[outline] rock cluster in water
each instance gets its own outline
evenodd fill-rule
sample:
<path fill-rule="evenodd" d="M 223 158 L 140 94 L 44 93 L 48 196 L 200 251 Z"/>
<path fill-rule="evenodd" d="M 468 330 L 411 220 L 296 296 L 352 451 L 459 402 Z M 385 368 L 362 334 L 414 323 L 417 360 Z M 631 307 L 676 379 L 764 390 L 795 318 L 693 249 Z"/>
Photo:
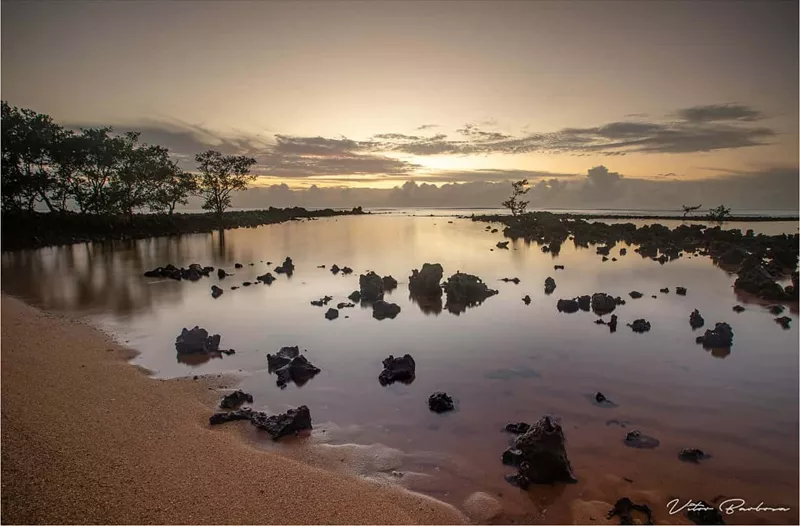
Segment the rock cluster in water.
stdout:
<path fill-rule="evenodd" d="M 220 334 L 211 335 L 204 329 L 197 326 L 190 330 L 183 328 L 180 335 L 176 339 L 175 345 L 177 352 L 181 354 L 208 353 L 218 352 L 221 338 Z"/>
<path fill-rule="evenodd" d="M 415 361 L 408 353 L 402 357 L 396 358 L 391 355 L 382 361 L 384 369 L 379 376 L 379 382 L 383 385 L 391 384 L 398 381 L 407 384 L 411 383 L 415 378 Z"/>
<path fill-rule="evenodd" d="M 371 302 L 383 299 L 384 291 L 384 286 L 382 278 L 372 271 L 371 271 L 366 274 L 362 274 L 359 276 L 360 298 L 363 301 Z"/>
<path fill-rule="evenodd" d="M 287 274 L 289 277 L 293 274 L 295 267 L 290 257 L 286 257 L 282 265 L 275 267 L 275 272 L 281 274 Z"/>
<path fill-rule="evenodd" d="M 620 517 L 620 524 L 653 524 L 652 512 L 648 505 L 634 503 L 629 497 L 624 497 L 619 499 L 608 513 L 606 518 L 610 519 L 616 516 Z M 633 511 L 637 511 L 645 514 L 645 522 L 633 518 Z"/>
<path fill-rule="evenodd" d="M 497 290 L 490 289 L 481 279 L 476 276 L 464 273 L 459 272 L 449 277 L 442 287 L 446 295 L 447 301 L 446 308 L 453 313 L 465 312 L 466 308 L 478 305 L 488 298 L 498 293 Z"/>
<path fill-rule="evenodd" d="M 208 277 L 215 267 L 205 266 L 193 262 L 188 268 L 178 268 L 170 264 L 147 271 L 144 274 L 145 277 L 155 277 L 168 278 L 176 280 L 185 280 L 196 281 L 204 277 Z"/>
<path fill-rule="evenodd" d="M 303 385 L 321 371 L 311 363 L 304 356 L 300 354 L 298 345 L 292 347 L 282 347 L 275 355 L 267 354 L 268 372 L 275 373 L 277 378 L 276 383 L 279 387 L 283 388 L 291 381 L 299 386 Z"/>
<path fill-rule="evenodd" d="M 703 335 L 696 338 L 696 342 L 708 348 L 728 348 L 732 346 L 733 340 L 733 332 L 731 327 L 728 323 L 720 322 L 715 324 L 715 329 L 707 329 Z"/>

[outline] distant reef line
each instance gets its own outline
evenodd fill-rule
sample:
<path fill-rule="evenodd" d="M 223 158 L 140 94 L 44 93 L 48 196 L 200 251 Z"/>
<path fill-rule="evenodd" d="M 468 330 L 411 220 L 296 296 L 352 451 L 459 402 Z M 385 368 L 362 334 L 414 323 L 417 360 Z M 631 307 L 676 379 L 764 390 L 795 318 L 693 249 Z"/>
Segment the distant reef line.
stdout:
<path fill-rule="evenodd" d="M 720 224 L 714 219 L 706 215 L 697 215 L 684 217 L 673 215 L 648 215 L 626 214 L 606 214 L 546 212 L 563 219 L 599 219 L 622 220 L 667 220 L 689 222 L 706 222 L 715 225 Z M 795 215 L 791 216 L 728 216 L 721 224 L 736 222 L 769 222 L 800 221 L 800 215 Z M 511 217 L 509 214 L 490 214 L 480 215 L 474 214 L 470 216 L 459 216 L 469 218 L 473 216 L 482 220 L 491 220 L 502 221 Z"/>
<path fill-rule="evenodd" d="M 300 207 L 286 208 L 270 208 L 261 210 L 224 212 L 221 217 L 213 213 L 194 213 L 111 215 L 48 212 L 14 213 L 3 212 L 0 221 L 2 225 L 2 238 L 0 245 L 3 251 L 38 248 L 79 243 L 115 240 L 126 240 L 199 233 L 209 233 L 219 229 L 245 228 L 296 220 L 347 215 L 360 215 L 365 213 L 360 206 L 349 210 L 335 210 L 331 209 L 309 210 Z"/>

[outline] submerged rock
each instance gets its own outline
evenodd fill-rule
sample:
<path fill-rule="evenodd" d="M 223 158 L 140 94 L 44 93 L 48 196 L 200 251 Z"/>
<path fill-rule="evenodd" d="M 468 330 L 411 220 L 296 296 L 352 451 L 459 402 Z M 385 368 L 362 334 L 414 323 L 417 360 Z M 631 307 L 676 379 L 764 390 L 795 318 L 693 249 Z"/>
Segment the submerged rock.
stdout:
<path fill-rule="evenodd" d="M 489 289 L 481 279 L 476 276 L 458 272 L 450 277 L 442 286 L 447 296 L 447 303 L 446 307 L 452 312 L 456 313 L 463 312 L 467 307 L 471 307 L 479 304 L 489 297 L 499 293 L 497 290 Z"/>
<path fill-rule="evenodd" d="M 211 296 L 215 299 L 222 295 L 224 291 L 220 288 L 215 285 L 212 285 L 211 290 Z"/>
<path fill-rule="evenodd" d="M 616 307 L 617 303 L 613 297 L 604 293 L 594 293 L 591 298 L 591 307 L 592 311 L 601 316 L 612 312 Z"/>
<path fill-rule="evenodd" d="M 274 269 L 276 273 L 284 273 L 290 276 L 293 274 L 295 267 L 290 257 L 286 257 L 282 265 L 278 266 Z"/>
<path fill-rule="evenodd" d="M 527 423 L 523 422 L 517 422 L 515 423 L 510 423 L 505 426 L 505 430 L 511 433 L 518 434 L 523 434 L 529 431 L 531 426 Z"/>
<path fill-rule="evenodd" d="M 201 353 L 209 353 L 218 351 L 221 337 L 218 333 L 212 336 L 204 329 L 197 326 L 190 330 L 183 328 L 181 333 L 176 339 L 175 345 L 177 352 L 182 354 Z"/>
<path fill-rule="evenodd" d="M 522 299 L 523 302 L 527 305 L 528 305 L 531 303 L 531 299 L 529 295 L 525 295 Z"/>
<path fill-rule="evenodd" d="M 776 316 L 777 316 L 783 313 L 784 309 L 783 305 L 779 305 L 775 304 L 777 305 L 771 305 L 767 307 L 768 311 L 772 314 Z"/>
<path fill-rule="evenodd" d="M 272 372 L 277 369 L 286 365 L 295 357 L 299 355 L 300 351 L 298 346 L 287 346 L 282 348 L 275 354 L 267 354 L 266 356 L 268 364 L 268 372 Z"/>
<path fill-rule="evenodd" d="M 230 275 L 224 269 L 220 268 L 216 270 L 218 271 L 217 272 L 218 278 L 221 279 L 225 278 L 225 277 Z"/>
<path fill-rule="evenodd" d="M 613 314 L 612 315 L 608 324 L 609 330 L 612 333 L 616 331 L 617 327 L 618 320 L 617 315 Z"/>
<path fill-rule="evenodd" d="M 243 268 L 243 265 L 240 263 L 235 263 L 234 267 L 237 269 L 239 269 Z"/>
<path fill-rule="evenodd" d="M 646 504 L 637 504 L 627 497 L 624 497 L 617 500 L 613 508 L 608 513 L 606 518 L 610 519 L 615 516 L 620 516 L 620 524 L 624 525 L 629 524 L 653 524 L 652 511 Z M 645 522 L 633 518 L 632 512 L 637 511 L 645 514 Z"/>
<path fill-rule="evenodd" d="M 680 450 L 678 457 L 681 461 L 697 463 L 701 460 L 705 459 L 710 458 L 710 455 L 699 449 L 689 448 L 685 448 Z"/>
<path fill-rule="evenodd" d="M 623 441 L 626 446 L 643 449 L 652 449 L 658 447 L 660 443 L 658 439 L 644 434 L 637 430 L 635 430 L 628 433 Z"/>
<path fill-rule="evenodd" d="M 383 299 L 384 291 L 383 279 L 374 272 L 371 271 L 366 274 L 361 274 L 359 277 L 360 295 L 362 300 L 370 302 Z"/>
<path fill-rule="evenodd" d="M 732 346 L 733 338 L 733 332 L 731 327 L 726 323 L 722 322 L 720 323 L 716 323 L 714 329 L 707 329 L 704 335 L 697 337 L 696 342 L 704 345 L 704 347 L 715 348 L 727 348 Z"/>
<path fill-rule="evenodd" d="M 340 310 L 346 308 L 352 308 L 356 306 L 352 303 L 349 303 L 341 302 L 339 303 L 338 303 L 336 308 Z"/>
<path fill-rule="evenodd" d="M 544 284 L 544 288 L 545 294 L 549 295 L 550 294 L 554 291 L 556 287 L 556 283 L 554 279 L 551 277 L 547 277 L 545 280 Z"/>
<path fill-rule="evenodd" d="M 396 358 L 391 355 L 382 362 L 384 367 L 383 371 L 379 374 L 379 382 L 383 385 L 391 384 L 397 381 L 408 384 L 412 382 L 415 378 L 415 361 L 408 353 L 402 357 Z"/>
<path fill-rule="evenodd" d="M 348 275 L 353 273 L 353 269 L 347 266 L 346 266 L 342 268 L 341 271 L 343 275 Z"/>
<path fill-rule="evenodd" d="M 690 326 L 694 329 L 702 327 L 705 323 L 703 318 L 696 308 L 690 315 L 689 319 L 690 323 Z"/>
<path fill-rule="evenodd" d="M 327 295 L 318 300 L 314 300 L 310 301 L 311 305 L 320 307 L 326 305 L 333 299 L 332 296 L 327 296 Z"/>
<path fill-rule="evenodd" d="M 591 297 L 588 295 L 583 295 L 576 298 L 580 310 L 587 312 L 590 310 L 591 301 Z"/>
<path fill-rule="evenodd" d="M 784 329 L 788 329 L 790 328 L 790 324 L 792 320 L 790 317 L 786 316 L 782 316 L 782 317 L 775 318 L 775 322 L 781 325 Z"/>
<path fill-rule="evenodd" d="M 577 300 L 573 299 L 559 299 L 557 303 L 557 308 L 559 312 L 572 313 L 579 311 L 579 304 Z"/>
<path fill-rule="evenodd" d="M 354 291 L 347 297 L 352 301 L 358 303 L 361 299 L 361 295 L 360 291 Z"/>
<path fill-rule="evenodd" d="M 338 310 L 333 308 L 329 308 L 327 312 L 326 310 L 325 317 L 326 319 L 331 320 L 338 318 L 339 314 Z"/>
<path fill-rule="evenodd" d="M 631 298 L 636 299 L 638 299 L 642 297 L 644 295 L 640 292 L 636 291 L 631 291 L 629 294 Z"/>
<path fill-rule="evenodd" d="M 334 275 L 339 273 L 340 271 L 340 269 L 337 264 L 334 264 L 330 269 L 330 270 Z"/>
<path fill-rule="evenodd" d="M 225 396 L 220 403 L 220 408 L 227 409 L 232 409 L 236 408 L 245 403 L 253 403 L 253 398 L 251 395 L 240 390 L 238 390 Z"/>
<path fill-rule="evenodd" d="M 756 261 L 749 260 L 742 263 L 738 271 L 738 277 L 734 284 L 734 289 L 744 291 L 755 295 L 760 298 L 770 300 L 778 300 L 789 299 L 790 295 L 776 281 L 770 272 L 761 264 L 760 260 Z"/>
<path fill-rule="evenodd" d="M 242 283 L 243 284 L 241 285 L 246 287 L 252 285 L 252 283 L 248 281 L 246 281 Z"/>
<path fill-rule="evenodd" d="M 599 404 L 610 402 L 601 392 L 597 392 L 595 395 L 595 401 Z"/>
<path fill-rule="evenodd" d="M 518 473 L 509 480 L 523 488 L 530 484 L 550 484 L 558 482 L 576 482 L 565 448 L 565 438 L 561 426 L 550 417 L 545 416 L 530 427 L 528 431 L 518 437 L 515 442 L 515 448 L 520 451 Z"/>
<path fill-rule="evenodd" d="M 638 319 L 631 323 L 627 324 L 634 332 L 641 333 L 649 331 L 651 327 L 651 325 L 647 320 L 643 319 Z"/>
<path fill-rule="evenodd" d="M 504 277 L 506 278 L 501 278 L 500 281 L 507 282 L 512 282 L 515 284 L 519 284 L 521 280 L 520 279 L 516 277 L 512 278 L 510 278 Z"/>
<path fill-rule="evenodd" d="M 740 313 L 746 310 L 745 308 L 740 305 L 736 305 L 731 309 L 734 311 L 738 313 Z"/>
<path fill-rule="evenodd" d="M 508 247 L 509 241 L 501 241 L 503 242 L 498 242 L 496 245 L 497 248 L 504 249 L 508 249 Z"/>
<path fill-rule="evenodd" d="M 430 396 L 428 400 L 428 404 L 431 411 L 439 413 L 450 411 L 454 409 L 453 399 L 445 393 L 437 391 Z"/>
<path fill-rule="evenodd" d="M 687 292 L 687 288 L 678 286 L 677 288 L 676 286 L 676 294 L 680 295 L 685 296 Z"/>
<path fill-rule="evenodd" d="M 409 289 L 412 295 L 433 296 L 442 296 L 442 290 L 440 285 L 443 275 L 443 269 L 441 265 L 437 263 L 433 264 L 428 263 L 424 263 L 421 270 L 412 269 L 412 274 L 409 278 Z"/>
<path fill-rule="evenodd" d="M 375 319 L 382 320 L 386 318 L 394 319 L 399 314 L 401 310 L 400 306 L 396 304 L 387 302 L 383 300 L 378 300 L 372 304 L 373 310 L 373 316 Z"/>
<path fill-rule="evenodd" d="M 382 277 L 382 280 L 384 291 L 389 291 L 393 290 L 397 288 L 398 284 L 397 280 L 390 275 Z"/>
<path fill-rule="evenodd" d="M 259 276 L 257 276 L 257 280 L 266 284 L 267 285 L 269 285 L 277 279 L 270 273 L 268 272 L 263 275 Z"/>

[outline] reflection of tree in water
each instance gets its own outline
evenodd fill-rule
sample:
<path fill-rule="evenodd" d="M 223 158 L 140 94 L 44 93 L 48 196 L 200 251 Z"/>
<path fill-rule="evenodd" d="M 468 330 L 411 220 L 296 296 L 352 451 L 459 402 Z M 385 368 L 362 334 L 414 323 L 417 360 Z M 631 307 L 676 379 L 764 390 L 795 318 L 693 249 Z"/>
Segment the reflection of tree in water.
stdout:
<path fill-rule="evenodd" d="M 728 356 L 731 352 L 731 348 L 710 348 L 705 350 L 712 352 L 710 354 L 716 358 L 723 359 Z"/>
<path fill-rule="evenodd" d="M 213 359 L 222 359 L 224 355 L 220 352 L 213 352 L 211 353 L 176 353 L 177 362 L 194 367 L 202 365 Z"/>

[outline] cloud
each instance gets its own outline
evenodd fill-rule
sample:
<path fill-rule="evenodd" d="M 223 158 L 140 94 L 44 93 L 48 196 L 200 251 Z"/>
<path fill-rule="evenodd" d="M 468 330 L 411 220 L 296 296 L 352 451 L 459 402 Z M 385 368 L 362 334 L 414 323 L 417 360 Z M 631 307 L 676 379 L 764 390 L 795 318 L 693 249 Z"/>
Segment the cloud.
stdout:
<path fill-rule="evenodd" d="M 436 124 L 424 124 L 416 128 L 416 130 L 425 130 L 435 128 L 440 126 Z"/>
<path fill-rule="evenodd" d="M 696 106 L 677 111 L 677 115 L 686 121 L 695 123 L 706 122 L 731 121 L 754 121 L 762 119 L 763 115 L 758 111 L 747 106 L 731 103 L 723 104 Z"/>

